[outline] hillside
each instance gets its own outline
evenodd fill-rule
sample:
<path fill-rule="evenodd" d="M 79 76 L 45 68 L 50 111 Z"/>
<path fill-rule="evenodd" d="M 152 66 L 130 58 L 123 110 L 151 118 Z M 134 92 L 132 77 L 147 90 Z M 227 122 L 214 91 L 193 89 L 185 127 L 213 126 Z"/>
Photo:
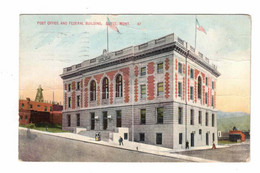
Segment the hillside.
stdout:
<path fill-rule="evenodd" d="M 233 128 L 235 125 L 238 130 L 247 131 L 250 129 L 250 114 L 249 114 L 242 112 L 223 112 L 219 111 L 217 114 L 218 131 L 222 131 L 227 132 Z"/>

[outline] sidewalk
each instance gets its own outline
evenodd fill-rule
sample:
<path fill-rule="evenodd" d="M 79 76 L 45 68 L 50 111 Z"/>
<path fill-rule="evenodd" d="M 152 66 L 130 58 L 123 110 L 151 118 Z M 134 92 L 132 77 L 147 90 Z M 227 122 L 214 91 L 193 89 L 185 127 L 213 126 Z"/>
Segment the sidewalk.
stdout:
<path fill-rule="evenodd" d="M 175 152 L 188 151 L 186 150 L 175 150 L 167 148 L 151 145 L 140 143 L 128 141 L 124 141 L 124 145 L 120 147 L 118 143 L 101 141 L 97 141 L 93 138 L 88 137 L 72 133 L 66 133 L 68 132 L 60 133 L 55 133 L 47 132 L 31 129 L 29 130 L 32 132 L 39 133 L 48 135 L 53 136 L 60 137 L 68 139 L 73 140 L 90 143 L 112 147 L 127 150 L 152 154 L 157 155 L 168 157 L 177 158 L 188 161 L 193 162 L 216 162 L 218 161 L 211 160 L 195 157 L 178 154 L 174 153 Z M 194 148 L 189 150 L 197 150 L 208 149 L 212 147 L 210 147 L 204 148 L 206 147 L 197 147 L 199 148 Z M 27 130 L 27 128 L 19 127 L 19 130 Z M 221 146 L 216 146 L 219 147 Z"/>

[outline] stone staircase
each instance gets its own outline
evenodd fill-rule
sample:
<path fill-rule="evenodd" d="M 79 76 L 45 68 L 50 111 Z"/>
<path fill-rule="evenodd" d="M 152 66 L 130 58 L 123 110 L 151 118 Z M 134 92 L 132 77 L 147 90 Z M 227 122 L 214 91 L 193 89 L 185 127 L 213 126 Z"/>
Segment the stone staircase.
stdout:
<path fill-rule="evenodd" d="M 81 131 L 77 134 L 89 137 L 95 139 L 95 134 L 98 132 L 100 132 L 102 142 L 103 141 L 107 141 L 108 143 L 109 139 L 109 133 L 112 133 L 109 131 L 90 131 L 84 130 L 86 131 Z"/>

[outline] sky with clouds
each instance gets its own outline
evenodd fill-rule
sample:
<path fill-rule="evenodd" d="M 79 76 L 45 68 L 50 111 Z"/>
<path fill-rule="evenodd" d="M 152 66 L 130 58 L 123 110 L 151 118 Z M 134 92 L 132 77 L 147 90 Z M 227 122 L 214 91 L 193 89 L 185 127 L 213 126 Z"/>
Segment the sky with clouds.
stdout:
<path fill-rule="evenodd" d="M 174 33 L 187 42 L 194 46 L 195 42 L 195 15 L 20 15 L 20 46 L 19 69 L 19 97 L 25 99 L 27 96 L 34 100 L 36 93 L 36 89 L 40 84 L 44 90 L 44 99 L 50 101 L 54 92 L 56 101 L 62 102 L 62 81 L 59 75 L 62 73 L 63 68 L 73 65 L 100 55 L 107 46 L 106 29 L 105 23 L 107 16 L 113 22 L 129 22 L 129 25 L 125 26 L 119 25 L 118 27 L 120 34 L 110 29 L 109 32 L 109 51 L 115 51 L 130 46 L 143 43 L 169 34 Z M 221 75 L 218 79 L 217 84 L 217 108 L 222 111 L 234 112 L 235 111 L 241 111 L 250 113 L 250 68 L 251 20 L 249 16 L 245 15 L 197 15 L 200 25 L 203 26 L 207 34 L 197 31 L 197 49 L 209 58 L 211 63 L 217 65 Z M 36 23 L 40 21 L 62 22 L 68 22 L 67 25 L 40 25 Z M 104 25 L 69 25 L 69 22 L 100 22 Z"/>

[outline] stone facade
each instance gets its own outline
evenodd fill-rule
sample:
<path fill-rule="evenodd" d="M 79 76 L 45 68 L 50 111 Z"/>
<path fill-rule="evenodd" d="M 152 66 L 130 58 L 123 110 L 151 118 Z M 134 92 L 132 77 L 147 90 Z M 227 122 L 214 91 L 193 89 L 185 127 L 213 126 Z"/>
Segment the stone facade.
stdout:
<path fill-rule="evenodd" d="M 72 130 L 76 127 L 86 128 L 87 131 L 107 131 L 116 132 L 119 127 L 129 128 L 129 140 L 133 140 L 150 144 L 171 148 L 184 148 L 187 141 L 190 147 L 195 147 L 207 145 L 212 145 L 213 139 L 217 144 L 216 101 L 216 82 L 217 78 L 220 74 L 214 65 L 209 64 L 208 59 L 174 34 L 173 34 L 139 45 L 130 47 L 114 52 L 102 55 L 98 57 L 64 69 L 61 77 L 64 83 L 64 100 L 63 121 L 62 125 L 64 130 Z M 108 78 L 108 87 L 104 88 L 103 81 Z M 121 84 L 118 78 L 121 74 L 122 79 Z M 77 89 L 78 82 L 82 85 Z M 206 113 L 208 123 L 206 124 Z M 91 85 L 93 81 L 96 85 Z"/>

